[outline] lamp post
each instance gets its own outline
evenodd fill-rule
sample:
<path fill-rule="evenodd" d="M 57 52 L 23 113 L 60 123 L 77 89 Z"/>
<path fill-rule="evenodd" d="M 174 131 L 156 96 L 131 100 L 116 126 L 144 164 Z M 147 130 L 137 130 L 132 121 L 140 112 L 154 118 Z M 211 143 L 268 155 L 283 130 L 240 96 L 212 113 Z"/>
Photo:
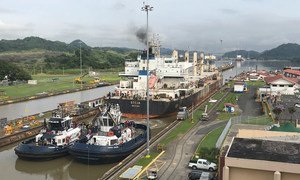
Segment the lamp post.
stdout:
<path fill-rule="evenodd" d="M 147 86 L 146 94 L 147 96 L 147 153 L 146 158 L 150 158 L 149 140 L 150 136 L 149 127 L 150 129 L 149 120 L 149 50 L 148 33 L 148 12 L 153 10 L 153 7 L 149 6 L 151 5 L 146 5 L 145 2 L 143 8 L 142 6 L 142 11 L 146 11 L 147 19 L 146 34 L 147 50 L 147 63 L 146 67 L 147 75 L 147 82 L 146 80 Z"/>

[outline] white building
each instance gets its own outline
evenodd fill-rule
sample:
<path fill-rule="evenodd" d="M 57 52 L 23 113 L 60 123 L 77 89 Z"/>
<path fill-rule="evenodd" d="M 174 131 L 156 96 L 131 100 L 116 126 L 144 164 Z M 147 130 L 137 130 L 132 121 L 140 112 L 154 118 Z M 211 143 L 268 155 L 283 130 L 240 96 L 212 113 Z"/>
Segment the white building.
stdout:
<path fill-rule="evenodd" d="M 245 83 L 246 82 L 238 81 L 234 83 L 234 92 L 238 92 L 241 93 L 247 90 L 247 87 Z"/>
<path fill-rule="evenodd" d="M 286 77 L 282 75 L 277 75 L 273 77 L 269 77 L 265 78 L 266 84 L 267 84 L 271 87 L 270 88 L 271 95 L 285 94 L 288 95 L 294 95 L 296 89 L 299 88 L 299 80 L 296 78 L 292 78 Z"/>
<path fill-rule="evenodd" d="M 294 95 L 295 91 L 300 87 L 299 83 L 299 79 L 295 78 L 286 77 L 280 74 L 272 77 L 267 77 L 266 76 L 265 81 L 268 86 L 268 87 L 259 88 L 258 93 L 259 97 L 260 95 L 260 100 L 262 100 L 264 96 L 269 95 L 275 96 L 286 95 Z"/>

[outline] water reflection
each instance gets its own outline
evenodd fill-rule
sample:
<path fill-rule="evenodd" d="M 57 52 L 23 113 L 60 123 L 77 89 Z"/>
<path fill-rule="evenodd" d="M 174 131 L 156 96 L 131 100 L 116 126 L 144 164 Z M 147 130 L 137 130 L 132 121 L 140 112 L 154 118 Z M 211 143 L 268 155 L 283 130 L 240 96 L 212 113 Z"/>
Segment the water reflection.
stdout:
<path fill-rule="evenodd" d="M 40 180 L 42 179 L 46 180 L 63 179 L 75 179 L 84 180 L 97 179 L 114 166 L 116 164 L 90 165 L 82 164 L 77 162 L 73 160 L 71 156 L 68 156 L 48 161 L 43 161 L 39 162 L 33 161 L 25 161 L 20 159 L 15 155 L 14 150 L 18 143 L 16 143 L 5 147 L 0 148 L 0 158 L 1 180 L 22 179 Z M 174 121 L 175 117 L 165 117 L 167 118 L 155 119 L 150 120 L 151 131 L 151 135 L 153 136 Z M 146 124 L 146 120 L 145 119 L 141 120 L 134 120 L 138 123 Z"/>

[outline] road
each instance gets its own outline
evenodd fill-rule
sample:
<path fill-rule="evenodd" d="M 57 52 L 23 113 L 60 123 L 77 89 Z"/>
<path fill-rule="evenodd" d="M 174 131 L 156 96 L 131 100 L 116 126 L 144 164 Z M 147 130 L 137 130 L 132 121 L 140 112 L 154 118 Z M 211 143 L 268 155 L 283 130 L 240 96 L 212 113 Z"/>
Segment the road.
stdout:
<path fill-rule="evenodd" d="M 159 179 L 163 179 L 178 180 L 188 179 L 188 174 L 191 170 L 188 167 L 188 163 L 195 151 L 202 138 L 212 130 L 224 125 L 228 122 L 226 121 L 215 121 L 216 117 L 217 117 L 217 113 L 216 109 L 218 105 L 227 94 L 227 92 L 210 111 L 209 114 L 210 120 L 205 122 L 200 121 L 188 132 L 184 135 L 178 138 L 178 140 L 168 145 L 166 155 L 159 159 L 166 162 L 166 163 L 158 173 Z"/>

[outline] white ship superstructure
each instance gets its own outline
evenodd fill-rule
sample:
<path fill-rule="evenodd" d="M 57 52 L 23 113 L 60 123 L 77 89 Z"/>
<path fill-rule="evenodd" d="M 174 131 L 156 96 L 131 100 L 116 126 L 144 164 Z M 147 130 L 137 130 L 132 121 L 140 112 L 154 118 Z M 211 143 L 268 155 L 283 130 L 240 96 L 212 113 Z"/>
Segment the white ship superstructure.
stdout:
<path fill-rule="evenodd" d="M 160 50 L 159 46 L 151 42 L 149 52 L 149 83 L 150 95 L 152 99 L 161 98 L 178 98 L 182 94 L 186 94 L 198 86 L 199 80 L 217 73 L 209 64 L 204 64 L 204 53 L 201 53 L 199 57 L 196 51 L 193 54 L 193 60 L 190 62 L 189 52 L 185 52 L 184 59 L 179 60 L 178 51 L 174 50 L 171 57 L 160 57 Z M 117 87 L 115 96 L 121 96 L 125 98 L 142 98 L 146 97 L 147 79 L 147 73 L 146 69 L 147 63 L 147 55 L 145 50 L 141 55 L 139 55 L 136 61 L 125 61 L 125 72 L 119 73 L 122 78 L 119 87 Z M 209 71 L 215 71 L 213 72 L 207 72 Z"/>

